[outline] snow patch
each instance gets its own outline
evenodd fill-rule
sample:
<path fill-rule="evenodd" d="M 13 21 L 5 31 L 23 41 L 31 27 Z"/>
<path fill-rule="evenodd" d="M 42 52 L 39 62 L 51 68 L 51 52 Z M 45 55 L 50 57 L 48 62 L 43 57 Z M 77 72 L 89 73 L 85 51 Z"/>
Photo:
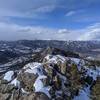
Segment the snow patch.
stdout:
<path fill-rule="evenodd" d="M 42 65 L 41 63 L 33 62 L 34 63 L 30 63 L 25 66 L 25 67 L 23 68 L 27 70 L 24 72 L 32 73 L 36 74 L 41 75 L 43 74 Z"/>
<path fill-rule="evenodd" d="M 86 67 L 84 67 L 86 71 L 86 75 L 92 77 L 94 79 L 92 80 L 97 80 L 97 76 L 98 78 L 100 75 L 100 68 L 98 67 L 96 67 L 96 69 L 89 68 L 85 66 Z"/>
<path fill-rule="evenodd" d="M 89 87 L 85 87 L 82 91 L 81 89 L 78 97 L 77 95 L 73 100 L 90 100 L 89 96 L 90 94 L 90 92 Z"/>
<path fill-rule="evenodd" d="M 49 90 L 51 88 L 47 87 L 44 87 L 44 85 L 42 81 L 42 79 L 44 79 L 48 77 L 44 75 L 41 76 L 39 76 L 36 80 L 34 84 L 35 90 L 35 92 L 41 92 L 45 93 L 48 97 L 50 97 Z"/>
<path fill-rule="evenodd" d="M 11 81 L 14 74 L 14 72 L 12 71 L 7 71 L 9 72 L 5 73 L 4 80 L 7 80 L 9 83 Z"/>
<path fill-rule="evenodd" d="M 21 90 L 24 95 L 25 94 L 29 94 L 29 92 L 25 91 L 22 87 Z"/>
<path fill-rule="evenodd" d="M 12 84 L 17 87 L 20 88 L 20 81 L 16 80 L 18 79 L 16 78 L 9 84 Z"/>
<path fill-rule="evenodd" d="M 26 67 L 22 68 L 24 69 L 28 68 L 33 69 L 41 66 L 43 64 L 36 62 L 32 62 L 34 63 L 30 63 L 24 66 Z"/>
<path fill-rule="evenodd" d="M 77 64 L 79 64 L 80 60 L 81 59 L 75 58 L 69 58 Z"/>
<path fill-rule="evenodd" d="M 48 55 L 44 58 L 46 59 L 48 63 L 55 63 L 55 64 L 59 61 L 61 61 L 63 64 L 66 60 L 65 57 L 58 55 Z"/>
<path fill-rule="evenodd" d="M 38 76 L 34 84 L 33 85 L 35 89 L 35 92 L 41 92 L 45 93 L 49 98 L 50 96 L 49 91 L 49 87 L 45 87 L 42 81 L 42 79 L 44 79 L 48 77 L 46 76 L 45 76 L 43 72 L 44 72 L 43 69 L 43 65 L 40 63 L 35 62 L 27 64 L 24 68 L 25 70 L 25 72 L 30 73 L 38 74 Z M 24 92 L 26 91 L 21 90 Z"/>

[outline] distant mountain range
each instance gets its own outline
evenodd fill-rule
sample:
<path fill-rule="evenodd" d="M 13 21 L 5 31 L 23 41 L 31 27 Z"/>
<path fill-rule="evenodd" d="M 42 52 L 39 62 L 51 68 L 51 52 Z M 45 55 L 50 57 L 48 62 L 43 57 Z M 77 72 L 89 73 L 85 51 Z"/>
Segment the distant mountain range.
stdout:
<path fill-rule="evenodd" d="M 73 52 L 79 54 L 80 57 L 91 59 L 95 59 L 99 60 L 100 58 L 100 41 L 65 41 L 43 40 L 20 40 L 18 41 L 0 41 L 0 69 L 1 69 L 0 71 L 3 72 L 9 69 L 10 67 L 10 69 L 16 67 L 16 69 L 18 69 L 23 66 L 22 65 L 27 63 L 28 62 L 32 62 L 30 61 L 34 58 L 32 58 L 32 55 L 42 50 L 43 50 L 48 47 L 57 48 L 71 53 Z"/>
<path fill-rule="evenodd" d="M 7 51 L 15 53 L 18 55 L 18 54 L 22 54 L 25 53 L 23 54 L 31 53 L 35 50 L 48 47 L 48 46 L 56 48 L 59 48 L 66 51 L 71 51 L 80 53 L 90 55 L 98 55 L 99 52 L 100 54 L 100 41 L 58 41 L 54 40 L 56 41 L 52 40 L 21 40 L 19 41 L 11 41 L 13 42 L 9 41 L 10 42 L 4 41 L 0 41 L 0 51 L 3 52 L 6 50 Z"/>

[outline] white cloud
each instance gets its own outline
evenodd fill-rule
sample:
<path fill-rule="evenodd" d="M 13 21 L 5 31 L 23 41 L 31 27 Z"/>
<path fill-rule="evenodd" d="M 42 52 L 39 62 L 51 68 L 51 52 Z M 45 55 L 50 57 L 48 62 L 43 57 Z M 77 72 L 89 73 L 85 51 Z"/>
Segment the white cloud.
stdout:
<path fill-rule="evenodd" d="M 53 11 L 57 6 L 58 8 L 58 2 L 61 0 L 55 1 L 57 0 L 48 0 L 50 1 L 44 0 L 0 0 L 0 17 L 3 16 L 8 16 L 23 17 L 36 17 L 34 18 L 38 17 L 39 12 L 40 13 L 44 13 Z"/>
<path fill-rule="evenodd" d="M 93 25 L 89 25 L 91 26 L 84 28 L 86 29 L 80 30 L 81 35 L 79 36 L 77 40 L 100 40 L 100 23 L 97 23 Z"/>
<path fill-rule="evenodd" d="M 65 29 L 60 29 L 59 28 L 58 33 L 64 34 L 62 33 L 66 34 L 64 33 L 69 33 L 69 30 Z"/>
<path fill-rule="evenodd" d="M 40 13 L 52 12 L 55 8 L 55 6 L 53 5 L 45 5 L 47 6 L 42 6 L 38 8 L 33 10 L 33 12 Z"/>
<path fill-rule="evenodd" d="M 67 16 L 71 16 L 77 13 L 76 12 L 76 11 L 70 11 L 65 15 Z"/>
<path fill-rule="evenodd" d="M 28 26 L 23 26 L 15 24 L 8 23 L 2 22 L 0 22 L 0 40 L 13 40 L 28 39 L 37 39 L 35 38 L 40 39 L 46 39 L 50 38 L 50 35 L 52 39 L 52 35 L 56 33 L 56 30 L 51 29 L 42 27 L 38 27 Z"/>
<path fill-rule="evenodd" d="M 68 31 L 70 30 L 64 29 L 55 29 L 42 27 L 38 26 L 39 27 L 31 26 L 23 26 L 15 24 L 8 23 L 2 22 L 0 22 L 0 40 L 14 40 L 27 39 L 31 40 L 38 39 L 45 39 L 49 40 L 47 39 L 51 40 L 49 39 L 54 40 L 64 40 L 71 39 L 74 37 L 70 38 L 73 32 Z"/>
<path fill-rule="evenodd" d="M 25 26 L 14 24 L 4 22 L 0 22 L 0 40 L 16 40 L 27 39 L 32 40 L 36 39 L 51 40 L 49 39 L 54 40 L 100 40 L 100 23 L 95 24 L 90 26 L 83 29 L 76 30 L 60 29 L 55 29 L 49 28 L 38 26 L 37 27 L 33 26 Z"/>

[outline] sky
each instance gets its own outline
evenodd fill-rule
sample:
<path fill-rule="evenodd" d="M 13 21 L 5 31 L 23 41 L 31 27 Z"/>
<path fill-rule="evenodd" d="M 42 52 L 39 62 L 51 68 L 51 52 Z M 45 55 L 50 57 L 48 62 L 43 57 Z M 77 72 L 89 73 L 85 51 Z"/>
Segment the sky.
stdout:
<path fill-rule="evenodd" d="M 100 40 L 100 0 L 0 0 L 0 40 L 18 40 L 27 39 L 32 40 L 36 39 L 45 40 Z"/>

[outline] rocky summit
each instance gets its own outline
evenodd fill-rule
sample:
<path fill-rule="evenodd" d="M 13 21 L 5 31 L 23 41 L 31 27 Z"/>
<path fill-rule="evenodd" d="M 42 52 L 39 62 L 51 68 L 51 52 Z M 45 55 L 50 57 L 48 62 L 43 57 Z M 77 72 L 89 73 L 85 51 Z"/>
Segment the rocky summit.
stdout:
<path fill-rule="evenodd" d="M 50 48 L 44 49 L 42 50 L 37 53 L 34 53 L 31 57 L 31 62 L 26 62 L 28 63 L 23 64 L 21 68 L 16 70 L 12 69 L 11 71 L 11 69 L 0 75 L 0 100 L 100 100 L 100 67 L 97 61 L 92 60 L 88 59 L 85 59 L 81 57 L 76 53 L 70 52 L 66 52 L 66 51 L 55 48 Z"/>

